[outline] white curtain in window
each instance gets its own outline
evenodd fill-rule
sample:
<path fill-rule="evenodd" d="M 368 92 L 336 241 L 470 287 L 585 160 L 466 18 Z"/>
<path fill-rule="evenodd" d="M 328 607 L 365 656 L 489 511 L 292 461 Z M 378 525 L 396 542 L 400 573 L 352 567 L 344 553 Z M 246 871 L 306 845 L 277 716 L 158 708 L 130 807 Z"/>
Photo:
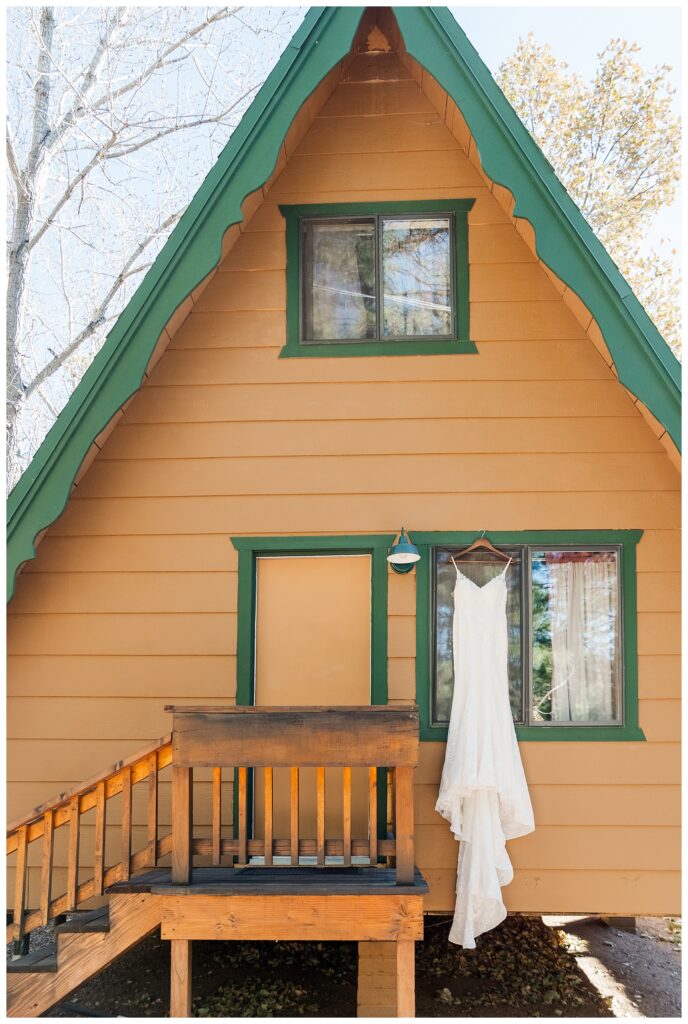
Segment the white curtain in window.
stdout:
<path fill-rule="evenodd" d="M 557 722 L 576 721 L 612 721 L 616 718 L 613 705 L 615 632 L 616 628 L 616 567 L 614 557 L 604 552 L 597 558 L 593 555 L 584 560 L 578 555 L 567 559 L 559 552 L 546 556 L 550 586 L 549 599 L 553 663 L 552 686 L 552 720 Z"/>

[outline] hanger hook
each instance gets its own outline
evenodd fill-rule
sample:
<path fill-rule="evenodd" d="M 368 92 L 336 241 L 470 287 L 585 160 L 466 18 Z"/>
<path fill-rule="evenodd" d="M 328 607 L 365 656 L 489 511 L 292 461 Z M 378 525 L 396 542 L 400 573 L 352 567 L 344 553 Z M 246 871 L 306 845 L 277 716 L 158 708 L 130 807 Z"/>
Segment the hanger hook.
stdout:
<path fill-rule="evenodd" d="M 481 539 L 485 537 L 486 530 L 484 529 L 481 534 Z"/>

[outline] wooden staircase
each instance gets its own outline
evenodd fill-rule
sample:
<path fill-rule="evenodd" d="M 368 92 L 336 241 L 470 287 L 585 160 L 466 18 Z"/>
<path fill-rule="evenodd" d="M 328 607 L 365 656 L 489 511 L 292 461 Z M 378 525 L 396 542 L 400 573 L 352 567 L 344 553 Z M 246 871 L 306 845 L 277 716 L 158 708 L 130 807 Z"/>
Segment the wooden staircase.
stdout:
<path fill-rule="evenodd" d="M 191 946 L 196 939 L 392 941 L 396 942 L 399 1016 L 413 1016 L 413 949 L 423 933 L 423 899 L 428 887 L 413 863 L 413 770 L 418 754 L 418 708 L 227 708 L 168 708 L 174 715 L 174 732 L 8 825 L 7 851 L 15 871 L 14 900 L 6 939 L 20 949 L 35 928 L 55 922 L 55 943 L 14 958 L 7 969 L 8 1017 L 38 1017 L 159 927 L 171 946 L 171 1017 L 191 1013 Z M 342 838 L 332 838 L 325 824 L 326 768 L 342 773 Z M 290 773 L 288 836 L 274 835 L 273 767 Z M 352 767 L 365 771 L 368 785 L 366 836 L 352 835 Z M 300 834 L 299 796 L 306 782 L 299 768 L 314 771 L 317 818 L 314 838 Z M 256 771 L 263 771 L 262 837 L 254 835 L 251 805 Z M 65 839 L 67 862 L 64 892 L 54 893 L 56 836 Z M 159 827 L 160 777 L 167 770 L 172 801 L 168 832 Z M 222 827 L 223 774 L 226 783 L 232 780 L 234 795 L 231 830 Z M 204 825 L 192 811 L 196 783 L 211 788 Z M 93 825 L 93 865 L 86 870 L 79 849 L 87 822 Z M 386 820 L 384 792 L 390 783 L 391 821 Z"/>
<path fill-rule="evenodd" d="M 56 927 L 56 944 L 36 951 L 8 964 L 8 1015 L 14 1017 L 31 1017 L 39 1015 L 61 1001 L 87 980 L 97 974 L 130 948 L 160 926 L 161 902 L 149 894 L 111 895 L 109 908 Z"/>
<path fill-rule="evenodd" d="M 160 903 L 148 894 L 109 895 L 109 905 L 89 912 L 78 909 L 95 898 L 106 896 L 111 885 L 128 880 L 135 872 L 156 866 L 172 849 L 172 832 L 159 837 L 158 818 L 159 774 L 173 762 L 171 736 L 166 736 L 79 786 L 46 803 L 7 826 L 7 854 L 15 860 L 15 882 L 11 924 L 7 927 L 7 940 L 19 948 L 36 928 L 62 919 L 69 913 L 72 919 L 55 926 L 55 943 L 38 949 L 10 961 L 7 968 L 8 1016 L 37 1016 L 57 1003 L 160 925 Z M 146 788 L 147 842 L 142 850 L 132 853 L 132 788 L 137 785 Z M 94 865 L 91 876 L 84 880 L 79 855 L 82 816 L 95 809 Z M 68 861 L 66 891 L 57 895 L 53 891 L 53 861 L 57 829 L 68 830 Z M 119 860 L 108 867 L 106 861 L 106 831 L 112 799 L 120 797 Z M 37 845 L 40 853 L 40 880 L 37 909 L 29 909 L 29 859 Z"/>

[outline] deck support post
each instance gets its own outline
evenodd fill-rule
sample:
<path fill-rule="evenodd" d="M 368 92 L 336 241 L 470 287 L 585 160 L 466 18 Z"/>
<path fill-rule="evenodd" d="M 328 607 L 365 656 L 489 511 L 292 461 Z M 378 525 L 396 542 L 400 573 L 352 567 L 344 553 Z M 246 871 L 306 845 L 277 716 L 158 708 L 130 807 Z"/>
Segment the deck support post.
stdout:
<path fill-rule="evenodd" d="M 401 939 L 394 941 L 358 941 L 358 974 L 357 1017 L 415 1017 L 415 941 L 411 939 Z"/>
<path fill-rule="evenodd" d="M 173 765 L 172 772 L 172 882 L 176 884 L 190 884 L 192 863 L 192 793 L 193 784 L 191 768 Z"/>
<path fill-rule="evenodd" d="M 171 979 L 170 1002 L 170 1018 L 187 1018 L 191 1016 L 192 998 L 192 944 L 190 940 L 182 939 L 172 939 L 171 944 Z"/>
<path fill-rule="evenodd" d="M 397 1008 L 397 1017 L 410 1018 L 415 1016 L 415 941 L 411 939 L 399 939 L 396 943 Z"/>

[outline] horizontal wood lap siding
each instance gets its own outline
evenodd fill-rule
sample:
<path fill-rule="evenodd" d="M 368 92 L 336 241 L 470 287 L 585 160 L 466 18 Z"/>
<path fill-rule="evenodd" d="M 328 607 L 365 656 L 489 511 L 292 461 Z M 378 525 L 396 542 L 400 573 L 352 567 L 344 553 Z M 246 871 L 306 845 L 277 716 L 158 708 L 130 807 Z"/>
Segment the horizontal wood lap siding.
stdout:
<path fill-rule="evenodd" d="M 403 524 L 419 530 L 643 529 L 638 552 L 639 718 L 648 742 L 624 744 L 531 743 L 521 745 L 538 824 L 534 835 L 510 844 L 517 876 L 505 895 L 512 910 L 677 913 L 680 655 L 679 479 L 658 440 L 533 255 L 428 98 L 399 62 L 384 59 L 385 82 L 372 84 L 355 60 L 269 189 L 160 359 L 18 581 L 8 631 L 10 814 L 20 813 L 165 731 L 164 703 L 235 701 L 237 556 L 229 535 L 391 533 Z M 477 356 L 278 360 L 285 338 L 285 243 L 280 204 L 413 200 L 475 198 L 469 218 L 471 333 Z M 431 883 L 430 910 L 452 909 L 457 845 L 434 810 L 444 745 L 423 742 L 416 778 L 417 860 Z M 392 703 L 415 698 L 415 576 L 389 578 L 389 693 Z M 92 848 L 87 825 L 81 857 Z M 161 787 L 161 823 L 169 795 Z"/>

